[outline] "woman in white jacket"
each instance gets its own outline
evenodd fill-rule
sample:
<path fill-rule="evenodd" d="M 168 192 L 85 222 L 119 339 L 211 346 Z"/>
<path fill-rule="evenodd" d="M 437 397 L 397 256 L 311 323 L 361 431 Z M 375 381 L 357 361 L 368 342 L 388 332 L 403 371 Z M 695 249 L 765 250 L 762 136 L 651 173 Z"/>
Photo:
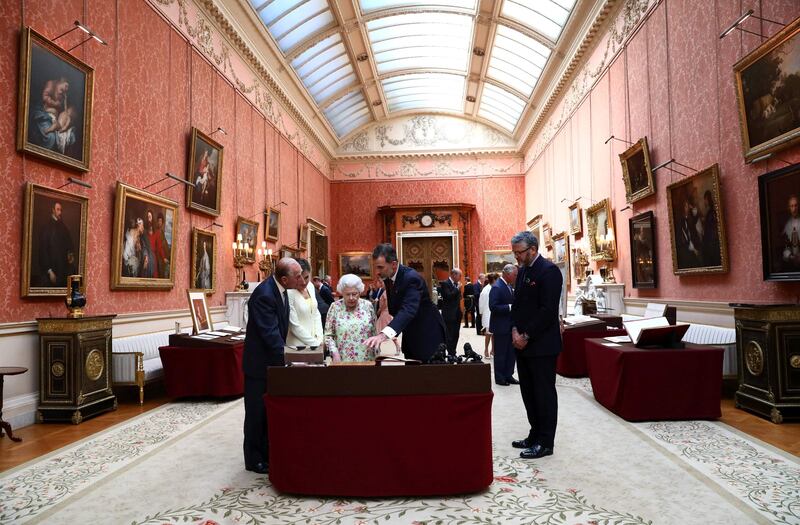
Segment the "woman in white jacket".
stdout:
<path fill-rule="evenodd" d="M 297 289 L 291 289 L 287 291 L 289 306 L 289 324 L 286 345 L 296 347 L 314 347 L 322 345 L 323 333 L 323 328 L 315 294 L 315 288 L 310 282 L 310 264 L 304 259 L 296 259 L 302 270 L 302 279 Z"/>
<path fill-rule="evenodd" d="M 490 322 L 489 294 L 493 283 L 495 282 L 498 277 L 498 273 L 489 273 L 487 276 L 479 297 L 479 311 L 480 315 L 485 337 L 485 342 L 484 357 L 488 358 L 493 355 L 493 348 L 491 352 L 488 350 L 492 340 L 492 335 L 489 330 Z"/>

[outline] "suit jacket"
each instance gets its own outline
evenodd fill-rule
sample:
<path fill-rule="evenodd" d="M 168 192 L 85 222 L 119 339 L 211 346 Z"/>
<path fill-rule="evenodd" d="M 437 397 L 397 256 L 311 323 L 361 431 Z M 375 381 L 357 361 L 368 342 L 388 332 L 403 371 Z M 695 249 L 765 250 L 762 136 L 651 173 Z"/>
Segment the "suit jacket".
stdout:
<path fill-rule="evenodd" d="M 393 285 L 388 284 L 390 279 L 384 280 L 388 290 L 392 287 L 387 297 L 388 309 L 393 318 L 388 326 L 398 333 L 402 333 L 402 350 L 406 357 L 427 361 L 444 341 L 445 337 L 445 329 L 442 317 L 438 310 L 432 302 L 425 282 L 417 272 L 407 266 L 399 265 L 396 280 Z"/>
<path fill-rule="evenodd" d="M 245 376 L 262 379 L 266 378 L 267 366 L 284 366 L 284 347 L 288 330 L 288 301 L 285 306 L 275 278 L 271 276 L 256 287 L 248 301 L 248 318 L 243 355 L 242 369 Z"/>
<path fill-rule="evenodd" d="M 320 294 L 325 302 L 330 306 L 335 300 L 333 295 L 332 290 L 327 284 L 323 283 L 320 287 Z"/>
<path fill-rule="evenodd" d="M 468 283 L 463 286 L 463 295 L 465 298 L 469 296 L 475 296 L 475 290 L 474 286 L 476 286 L 472 283 Z"/>
<path fill-rule="evenodd" d="M 324 330 L 325 321 L 328 311 L 331 305 L 325 301 L 322 296 L 319 290 L 315 288 L 315 295 L 317 302 L 317 307 L 320 313 L 322 321 L 323 328 Z"/>
<path fill-rule="evenodd" d="M 514 299 L 514 295 L 507 284 L 501 279 L 497 279 L 489 291 L 489 309 L 491 313 L 489 330 L 492 334 L 503 335 L 511 334 L 512 329 L 512 315 L 509 306 L 513 304 Z"/>
<path fill-rule="evenodd" d="M 530 357 L 557 355 L 561 350 L 561 339 L 559 317 L 559 303 L 563 279 L 560 270 L 551 262 L 540 255 L 531 267 L 519 267 L 512 309 L 512 327 L 516 327 L 517 331 L 529 335 L 529 341 L 525 348 L 519 352 L 521 356 Z"/>
<path fill-rule="evenodd" d="M 439 293 L 442 299 L 441 313 L 445 322 L 460 322 L 462 315 L 460 304 L 461 298 L 461 292 L 451 280 L 449 279 L 441 282 L 438 288 Z"/>

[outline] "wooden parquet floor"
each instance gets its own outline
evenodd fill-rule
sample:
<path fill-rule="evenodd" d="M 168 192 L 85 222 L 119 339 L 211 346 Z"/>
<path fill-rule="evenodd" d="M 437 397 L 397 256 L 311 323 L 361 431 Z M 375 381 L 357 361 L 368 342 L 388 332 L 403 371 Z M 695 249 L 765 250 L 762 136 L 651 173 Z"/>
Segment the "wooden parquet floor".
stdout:
<path fill-rule="evenodd" d="M 14 431 L 15 436 L 21 437 L 24 441 L 15 443 L 4 437 L 0 439 L 0 472 L 10 469 L 70 444 L 86 438 L 98 432 L 172 401 L 162 392 L 147 393 L 144 405 L 140 406 L 133 396 L 122 396 L 118 409 L 87 420 L 79 425 L 50 423 L 32 425 Z M 721 421 L 745 433 L 792 454 L 800 457 L 800 423 L 787 423 L 776 425 L 767 420 L 735 408 L 733 399 L 723 399 Z"/>

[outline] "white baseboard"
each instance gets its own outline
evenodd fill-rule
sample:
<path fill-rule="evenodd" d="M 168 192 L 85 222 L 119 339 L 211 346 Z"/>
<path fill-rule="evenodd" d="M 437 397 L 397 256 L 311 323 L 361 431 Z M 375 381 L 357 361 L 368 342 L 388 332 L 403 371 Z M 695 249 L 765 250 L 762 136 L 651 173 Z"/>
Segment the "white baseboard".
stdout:
<path fill-rule="evenodd" d="M 34 392 L 16 396 L 4 401 L 3 408 L 3 419 L 11 424 L 12 430 L 27 426 L 35 423 L 36 417 L 36 412 L 39 400 L 39 392 Z"/>

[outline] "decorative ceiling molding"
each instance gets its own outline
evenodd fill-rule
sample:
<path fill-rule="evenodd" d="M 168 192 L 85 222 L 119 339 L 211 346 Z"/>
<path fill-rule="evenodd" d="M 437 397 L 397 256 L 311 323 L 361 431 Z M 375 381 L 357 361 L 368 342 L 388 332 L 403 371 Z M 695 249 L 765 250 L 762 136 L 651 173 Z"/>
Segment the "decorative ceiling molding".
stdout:
<path fill-rule="evenodd" d="M 483 123 L 457 116 L 417 114 L 372 123 L 367 127 L 358 132 L 340 146 L 336 153 L 337 158 L 382 155 L 452 155 L 460 153 L 474 155 L 477 151 L 508 152 L 516 153 L 515 143 L 511 137 Z"/>
<path fill-rule="evenodd" d="M 521 158 L 497 156 L 491 157 L 480 157 L 414 158 L 406 156 L 395 160 L 385 158 L 353 161 L 349 162 L 338 161 L 333 163 L 331 169 L 333 182 L 340 182 L 374 180 L 437 179 L 450 178 L 478 178 L 498 176 L 522 177 L 521 166 Z"/>
<path fill-rule="evenodd" d="M 242 38 L 223 12 L 216 6 L 213 0 L 148 0 L 149 4 L 176 27 L 189 41 L 198 50 L 234 85 L 235 89 L 247 97 L 272 124 L 307 158 L 325 175 L 329 176 L 329 162 L 333 152 L 313 127 L 252 49 Z M 243 67 L 236 68 L 231 49 L 241 61 Z M 242 68 L 253 74 L 252 78 L 242 78 Z M 297 129 L 292 131 L 285 121 L 288 116 Z"/>
<path fill-rule="evenodd" d="M 589 29 L 557 83 L 551 91 L 546 103 L 540 107 L 533 126 L 518 150 L 525 155 L 524 170 L 528 169 L 542 153 L 564 123 L 578 108 L 581 102 L 599 80 L 642 23 L 662 0 L 623 0 L 622 8 L 618 11 L 606 30 L 600 32 L 618 0 L 607 0 Z M 600 37 L 599 45 L 606 44 L 601 58 L 595 62 L 590 62 L 593 57 L 585 55 L 589 49 Z M 562 100 L 560 115 L 556 116 L 551 114 L 552 109 Z M 576 69 L 582 65 L 581 70 L 573 76 Z"/>

